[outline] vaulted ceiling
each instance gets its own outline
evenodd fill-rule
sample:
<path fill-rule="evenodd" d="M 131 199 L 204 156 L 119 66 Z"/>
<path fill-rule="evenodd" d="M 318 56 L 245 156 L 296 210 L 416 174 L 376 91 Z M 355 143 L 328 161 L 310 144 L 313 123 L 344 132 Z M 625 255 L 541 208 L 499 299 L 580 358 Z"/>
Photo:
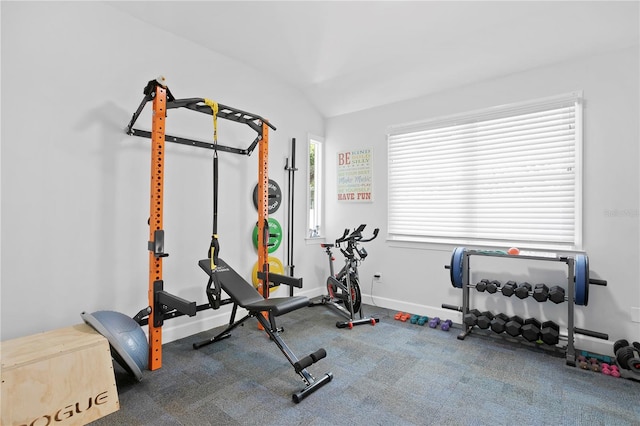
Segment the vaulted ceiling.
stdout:
<path fill-rule="evenodd" d="M 270 1 L 121 1 L 108 3 L 125 13 L 269 74 L 280 81 L 298 89 L 326 118 L 416 97 L 443 90 L 580 57 L 640 45 L 640 9 L 637 1 Z"/>

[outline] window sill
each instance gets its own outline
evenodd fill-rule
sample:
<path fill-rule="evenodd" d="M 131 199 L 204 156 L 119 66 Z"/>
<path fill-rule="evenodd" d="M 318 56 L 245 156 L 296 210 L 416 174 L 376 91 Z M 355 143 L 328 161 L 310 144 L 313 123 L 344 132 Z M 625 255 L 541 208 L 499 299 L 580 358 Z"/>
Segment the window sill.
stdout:
<path fill-rule="evenodd" d="M 326 238 L 323 236 L 319 236 L 317 237 L 306 237 L 305 240 L 306 245 L 312 245 L 324 243 L 326 242 Z"/>

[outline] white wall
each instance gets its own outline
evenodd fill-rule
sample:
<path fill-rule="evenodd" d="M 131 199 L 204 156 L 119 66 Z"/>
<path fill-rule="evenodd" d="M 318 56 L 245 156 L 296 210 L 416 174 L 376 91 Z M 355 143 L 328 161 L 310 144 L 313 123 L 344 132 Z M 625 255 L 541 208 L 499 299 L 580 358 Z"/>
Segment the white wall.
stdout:
<path fill-rule="evenodd" d="M 296 194 L 296 275 L 304 277 L 304 294 L 319 294 L 326 271 L 326 257 L 316 244 L 305 244 L 305 145 L 307 132 L 327 137 L 327 239 L 361 223 L 381 228 L 381 236 L 367 247 L 370 255 L 361 268 L 363 293 L 370 293 L 372 274 L 382 271 L 383 279 L 372 288 L 375 303 L 394 309 L 454 318 L 456 313 L 439 309 L 442 303 L 461 304 L 460 291 L 452 288 L 444 265 L 449 262 L 452 246 L 399 247 L 386 243 L 386 128 L 391 125 L 542 97 L 582 89 L 585 96 L 584 248 L 590 257 L 592 275 L 609 280 L 609 287 L 592 287 L 589 307 L 576 309 L 576 326 L 609 333 L 611 342 L 622 337 L 640 340 L 639 325 L 631 321 L 631 308 L 640 306 L 640 289 L 637 284 L 639 252 L 638 97 L 638 48 L 567 62 L 330 120 L 326 122 L 298 93 L 255 70 L 139 22 L 100 2 L 2 2 L 2 119 L 1 340 L 79 323 L 79 312 L 111 309 L 132 315 L 147 305 L 149 141 L 124 135 L 124 128 L 141 99 L 146 82 L 164 73 L 172 91 L 178 98 L 205 97 L 267 117 L 279 130 L 271 133 L 270 154 L 271 176 L 286 190 L 284 163 L 291 137 L 299 140 Z M 211 152 L 169 144 L 167 148 L 165 202 L 166 251 L 171 254 L 164 262 L 165 288 L 176 295 L 203 303 L 206 278 L 196 265 L 208 248 L 211 226 Z M 248 279 L 256 255 L 249 242 L 256 214 L 249 197 L 256 180 L 257 152 L 250 158 L 221 153 L 220 235 L 223 257 Z M 374 203 L 346 204 L 334 200 L 337 150 L 374 147 Z M 566 306 L 481 297 L 472 298 L 477 307 L 563 321 Z M 197 317 L 172 320 L 164 326 L 165 342 L 225 322 L 228 306 L 218 311 L 200 312 Z M 190 112 L 169 111 L 168 132 L 206 140 L 212 133 L 210 117 Z M 247 132 L 233 123 L 220 124 L 220 144 L 248 146 Z M 516 279 L 540 272 L 535 264 L 517 270 L 511 263 L 498 272 L 491 264 L 482 272 L 513 275 Z M 596 340 L 577 339 L 584 349 L 604 351 Z M 150 127 L 149 105 L 138 125 Z M 284 208 L 272 215 L 284 225 Z M 285 260 L 282 248 L 276 255 Z"/>
<path fill-rule="evenodd" d="M 383 241 L 387 230 L 387 174 L 386 131 L 388 126 L 580 90 L 584 90 L 584 249 L 589 256 L 591 275 L 608 280 L 608 287 L 591 286 L 589 306 L 576 308 L 576 326 L 609 334 L 611 343 L 620 338 L 640 340 L 640 324 L 631 321 L 632 308 L 640 306 L 639 266 L 639 147 L 639 56 L 637 47 L 602 56 L 584 58 L 438 93 L 430 96 L 329 119 L 326 132 L 327 152 L 327 213 L 329 233 L 338 235 L 344 227 L 352 227 L 361 222 L 381 228 L 383 236 L 368 246 L 370 255 L 361 268 L 362 287 L 366 293 L 370 293 L 372 274 L 382 272 L 382 282 L 373 284 L 374 303 L 394 309 L 461 320 L 455 312 L 441 309 L 441 303 L 457 305 L 462 304 L 461 291 L 450 286 L 448 271 L 442 267 L 450 261 L 452 246 L 425 245 L 412 248 Z M 336 154 L 339 150 L 374 147 L 374 202 L 358 204 L 338 202 L 335 195 Z M 472 293 L 472 307 L 553 320 L 566 325 L 567 305 L 540 304 L 530 299 L 523 301 L 497 296 L 476 295 Z M 558 271 L 533 261 L 524 266 L 515 261 L 504 260 L 498 264 L 483 264 L 477 257 L 473 259 L 476 276 L 534 282 L 538 279 L 558 279 L 563 272 L 566 288 L 566 269 Z M 602 352 L 610 351 L 610 346 L 598 340 L 576 336 L 576 343 L 580 348 Z"/>
<path fill-rule="evenodd" d="M 289 154 L 291 137 L 299 140 L 297 179 L 303 179 L 305 168 L 303 145 L 308 132 L 324 135 L 324 119 L 300 94 L 260 72 L 128 17 L 107 4 L 95 2 L 2 2 L 2 265 L 1 336 L 4 340 L 79 323 L 81 311 L 116 310 L 132 316 L 147 305 L 150 140 L 126 135 L 123 131 L 143 97 L 142 91 L 148 81 L 163 73 L 176 98 L 205 97 L 268 118 L 278 129 L 270 133 L 270 174 L 286 194 L 285 159 Z M 211 235 L 212 177 L 212 151 L 170 144 L 166 147 L 165 204 L 165 250 L 171 255 L 164 260 L 165 290 L 184 298 L 205 304 L 206 275 L 196 265 L 206 254 Z M 257 179 L 257 149 L 250 158 L 221 152 L 219 226 L 222 257 L 248 279 L 257 255 L 250 238 L 257 214 L 250 197 Z M 211 141 L 213 124 L 210 116 L 189 111 L 170 110 L 166 132 Z M 228 305 L 217 312 L 205 311 L 192 318 L 180 318 L 164 324 L 164 342 L 227 322 Z M 245 148 L 257 135 L 240 124 L 219 119 L 219 143 Z M 297 236 L 305 232 L 305 185 L 297 184 Z M 297 242 L 296 264 L 303 272 L 308 266 L 304 253 L 315 248 Z M 303 293 L 319 293 L 321 282 L 306 278 Z M 150 103 L 136 125 L 150 130 Z M 273 215 L 285 227 L 285 205 Z M 216 34 L 222 44 L 232 42 L 232 34 Z M 284 261 L 284 243 L 275 255 Z"/>

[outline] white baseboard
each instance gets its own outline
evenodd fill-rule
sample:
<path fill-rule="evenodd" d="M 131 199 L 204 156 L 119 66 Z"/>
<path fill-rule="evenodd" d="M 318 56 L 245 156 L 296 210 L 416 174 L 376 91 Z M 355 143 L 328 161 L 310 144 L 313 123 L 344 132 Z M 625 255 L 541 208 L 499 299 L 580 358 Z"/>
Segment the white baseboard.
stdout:
<path fill-rule="evenodd" d="M 414 303 L 376 296 L 372 298 L 370 294 L 362 294 L 363 303 L 369 304 L 401 312 L 406 312 L 423 316 L 428 316 L 429 318 L 438 317 L 444 320 L 447 319 L 451 319 L 455 323 L 462 324 L 462 314 L 453 310 L 445 309 L 440 306 L 433 306 Z"/>

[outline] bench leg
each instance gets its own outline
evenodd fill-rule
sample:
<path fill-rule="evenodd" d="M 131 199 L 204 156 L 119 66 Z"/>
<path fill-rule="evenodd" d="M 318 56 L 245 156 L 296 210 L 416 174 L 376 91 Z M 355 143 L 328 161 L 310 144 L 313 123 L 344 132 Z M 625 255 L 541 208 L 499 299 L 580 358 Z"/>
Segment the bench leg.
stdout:
<path fill-rule="evenodd" d="M 231 315 L 229 324 L 227 328 L 223 331 L 217 335 L 209 339 L 204 340 L 193 344 L 193 348 L 197 349 L 227 338 L 231 336 L 231 331 L 251 317 L 251 314 L 249 314 L 244 317 L 236 322 L 235 318 L 237 310 L 237 306 L 238 305 L 234 304 Z"/>
<path fill-rule="evenodd" d="M 302 390 L 292 395 L 292 399 L 296 404 L 332 380 L 333 374 L 329 372 L 325 374 L 319 379 L 317 379 L 307 371 L 306 367 L 318 361 L 326 356 L 326 351 L 321 349 L 300 360 L 296 356 L 286 344 L 280 336 L 275 325 L 273 318 L 269 322 L 259 311 L 255 316 L 262 325 L 264 329 L 285 356 L 296 371 L 302 378 L 306 385 Z"/>

